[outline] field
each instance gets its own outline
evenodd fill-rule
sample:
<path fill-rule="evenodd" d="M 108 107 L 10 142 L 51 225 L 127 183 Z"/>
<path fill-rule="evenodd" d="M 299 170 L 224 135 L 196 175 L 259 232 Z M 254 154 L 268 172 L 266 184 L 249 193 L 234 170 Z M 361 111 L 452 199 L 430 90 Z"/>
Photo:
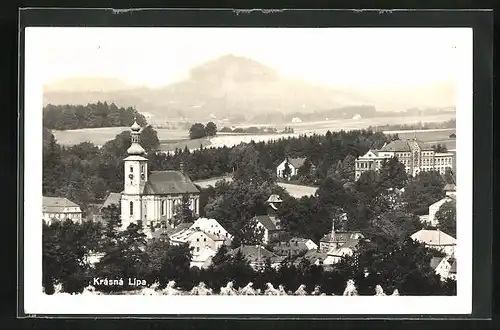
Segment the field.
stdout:
<path fill-rule="evenodd" d="M 336 120 L 286 124 L 294 129 L 295 134 L 221 134 L 215 137 L 192 140 L 188 139 L 188 130 L 177 130 L 161 128 L 156 129 L 161 145 L 161 150 L 166 151 L 172 151 L 178 148 L 183 149 L 186 147 L 191 150 L 197 149 L 202 145 L 205 147 L 220 147 L 224 146 L 231 147 L 240 143 L 253 141 L 257 142 L 275 140 L 281 138 L 291 137 L 300 135 L 321 134 L 325 134 L 328 130 L 332 131 L 362 129 L 371 126 L 390 124 L 409 124 L 421 122 L 440 122 L 448 120 L 455 117 L 452 115 L 438 115 L 440 116 L 392 117 L 384 117 L 367 119 L 351 120 Z M 121 132 L 128 129 L 128 127 L 113 127 L 109 128 L 99 128 L 61 131 L 52 131 L 59 143 L 65 145 L 72 145 L 87 141 L 101 146 L 107 141 L 112 139 Z M 437 131 L 433 130 L 416 132 L 416 137 L 424 141 L 434 143 L 445 143 L 449 149 L 455 149 L 454 145 L 455 141 L 450 139 L 449 135 L 455 130 L 451 129 L 447 131 Z M 414 133 L 399 133 L 400 138 L 408 138 L 413 137 Z M 284 126 L 282 127 L 277 127 L 280 131 Z"/>
<path fill-rule="evenodd" d="M 420 140 L 427 143 L 432 144 L 441 144 L 446 146 L 448 150 L 456 150 L 456 140 L 449 137 L 452 133 L 456 133 L 456 129 L 446 129 L 426 130 L 404 131 L 384 131 L 384 133 L 389 134 L 396 134 L 402 139 L 410 139 L 415 137 Z"/>
<path fill-rule="evenodd" d="M 283 183 L 278 183 L 281 187 L 285 189 L 292 197 L 299 198 L 306 196 L 311 196 L 315 194 L 317 187 L 306 186 L 293 184 Z M 215 186 L 215 183 L 222 179 L 229 181 L 233 180 L 229 176 L 228 177 L 212 178 L 213 179 L 202 180 L 193 182 L 202 188 L 206 188 L 209 186 Z"/>

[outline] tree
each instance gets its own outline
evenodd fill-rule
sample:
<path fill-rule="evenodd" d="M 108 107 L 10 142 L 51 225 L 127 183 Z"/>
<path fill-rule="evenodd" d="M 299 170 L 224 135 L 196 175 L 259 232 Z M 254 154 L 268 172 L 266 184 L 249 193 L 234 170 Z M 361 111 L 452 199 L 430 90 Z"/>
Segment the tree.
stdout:
<path fill-rule="evenodd" d="M 403 241 L 422 227 L 418 217 L 414 215 L 406 213 L 402 211 L 392 210 L 388 210 L 373 219 L 370 229 L 363 231 L 372 237 L 377 236 L 383 237 L 387 241 L 395 240 L 396 241 Z"/>
<path fill-rule="evenodd" d="M 385 188 L 383 189 L 394 188 L 401 189 L 406 185 L 408 178 L 405 167 L 396 157 L 393 157 L 388 160 L 384 160 L 381 168 L 379 172 L 379 178 L 380 187 Z"/>
<path fill-rule="evenodd" d="M 189 135 L 190 139 L 198 139 L 207 136 L 206 129 L 204 125 L 200 123 L 196 123 L 192 125 L 189 131 Z"/>
<path fill-rule="evenodd" d="M 456 203 L 453 199 L 452 201 L 444 203 L 439 209 L 436 213 L 436 218 L 438 222 L 440 229 L 444 232 L 456 238 Z"/>
<path fill-rule="evenodd" d="M 283 177 L 284 178 L 289 179 L 290 176 L 292 171 L 291 172 L 291 168 L 287 158 L 284 165 L 284 169 L 282 173 Z"/>
<path fill-rule="evenodd" d="M 217 127 L 215 123 L 211 122 L 207 123 L 205 130 L 206 131 L 206 135 L 210 137 L 213 136 L 215 136 L 217 132 Z"/>
<path fill-rule="evenodd" d="M 243 245 L 258 245 L 263 242 L 264 234 L 264 229 L 257 225 L 257 220 L 254 218 L 250 218 L 252 219 L 238 221 L 235 225 L 234 230 L 234 234 L 232 244 L 233 247 L 237 247 Z"/>
<path fill-rule="evenodd" d="M 274 182 L 274 178 L 272 172 L 269 170 L 261 163 L 259 153 L 252 144 L 244 145 L 246 144 L 240 144 L 233 149 L 231 153 L 231 163 L 235 169 L 232 180 L 244 183 L 252 183 L 260 185 L 266 182 L 270 183 Z"/>
<path fill-rule="evenodd" d="M 447 150 L 446 146 L 443 144 L 432 145 L 433 150 L 437 153 L 446 153 L 447 151 Z"/>
<path fill-rule="evenodd" d="M 449 168 L 446 168 L 444 176 L 444 180 L 446 184 L 455 184 L 456 180 L 454 171 Z"/>
<path fill-rule="evenodd" d="M 161 263 L 160 274 L 160 280 L 162 284 L 166 283 L 170 280 L 175 280 L 179 286 L 185 289 L 189 289 L 189 276 L 191 257 L 192 257 L 191 250 L 188 244 L 182 244 L 184 245 L 170 246 L 167 251 L 166 254 Z"/>
<path fill-rule="evenodd" d="M 160 143 L 157 132 L 151 127 L 153 126 L 148 125 L 141 130 L 140 134 L 140 138 L 141 144 L 145 150 L 147 152 L 148 152 L 159 149 Z"/>
<path fill-rule="evenodd" d="M 177 226 L 182 223 L 189 223 L 194 221 L 195 215 L 193 211 L 192 209 L 191 211 L 191 201 L 189 195 L 185 194 L 182 197 L 181 203 L 174 206 L 174 215 L 171 221 L 174 226 Z"/>
<path fill-rule="evenodd" d="M 410 213 L 414 213 L 418 215 L 425 214 L 429 206 L 433 203 L 443 198 L 445 194 L 443 190 L 445 183 L 440 173 L 436 171 L 428 171 L 424 172 L 421 172 L 409 181 L 405 188 L 403 195 L 403 198 L 407 204 L 408 210 Z"/>

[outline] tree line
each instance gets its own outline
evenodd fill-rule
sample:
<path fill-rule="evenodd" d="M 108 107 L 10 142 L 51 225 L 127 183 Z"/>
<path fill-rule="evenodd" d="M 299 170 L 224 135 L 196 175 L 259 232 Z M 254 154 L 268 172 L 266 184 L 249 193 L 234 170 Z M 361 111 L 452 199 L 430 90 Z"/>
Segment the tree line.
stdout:
<path fill-rule="evenodd" d="M 94 104 L 80 105 L 56 105 L 48 104 L 43 109 L 43 124 L 45 128 L 60 130 L 65 130 L 89 128 L 112 127 L 131 126 L 133 123 L 135 117 L 139 125 L 146 126 L 147 122 L 145 117 L 132 107 L 125 108 L 121 107 L 117 107 L 114 103 L 109 104 L 106 102 L 98 102 Z"/>
<path fill-rule="evenodd" d="M 367 129 L 375 131 L 380 131 L 403 130 L 420 130 L 435 129 L 439 129 L 456 128 L 456 119 L 450 119 L 450 120 L 439 122 L 420 122 L 413 124 L 391 124 L 372 126 L 370 125 Z"/>

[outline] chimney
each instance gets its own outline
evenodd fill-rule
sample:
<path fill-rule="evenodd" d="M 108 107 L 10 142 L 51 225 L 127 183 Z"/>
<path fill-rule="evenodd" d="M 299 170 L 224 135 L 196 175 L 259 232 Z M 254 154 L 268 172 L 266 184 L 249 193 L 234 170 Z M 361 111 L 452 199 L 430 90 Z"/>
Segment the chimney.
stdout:
<path fill-rule="evenodd" d="M 180 172 L 183 173 L 184 173 L 185 165 L 184 167 L 184 162 L 181 161 L 180 164 Z"/>

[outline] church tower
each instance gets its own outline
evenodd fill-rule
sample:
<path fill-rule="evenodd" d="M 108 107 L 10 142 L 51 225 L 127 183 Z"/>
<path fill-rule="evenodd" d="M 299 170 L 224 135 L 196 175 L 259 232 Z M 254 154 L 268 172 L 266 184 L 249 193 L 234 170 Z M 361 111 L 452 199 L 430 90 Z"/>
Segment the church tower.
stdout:
<path fill-rule="evenodd" d="M 121 211 L 122 225 L 125 229 L 132 222 L 137 223 L 143 219 L 142 213 L 144 212 L 142 205 L 142 200 L 141 196 L 143 192 L 145 184 L 148 180 L 147 159 L 144 157 L 145 151 L 140 144 L 140 134 L 141 128 L 134 118 L 134 122 L 131 128 L 131 145 L 127 151 L 128 155 L 124 160 L 124 190 L 122 194 Z"/>

